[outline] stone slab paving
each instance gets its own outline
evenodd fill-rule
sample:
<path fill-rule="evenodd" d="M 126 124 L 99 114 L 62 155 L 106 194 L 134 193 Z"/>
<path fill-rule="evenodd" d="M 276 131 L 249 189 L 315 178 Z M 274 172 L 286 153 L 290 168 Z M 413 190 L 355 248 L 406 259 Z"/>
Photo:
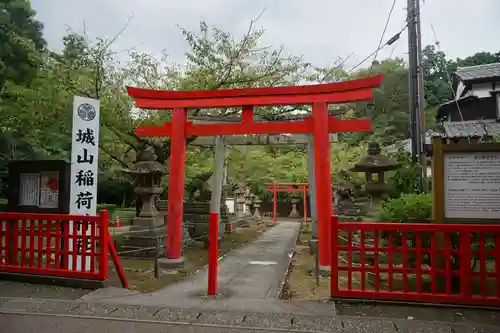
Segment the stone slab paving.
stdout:
<path fill-rule="evenodd" d="M 24 298 L 33 297 L 47 299 L 63 299 L 72 300 L 77 299 L 89 293 L 91 291 L 89 290 L 51 285 L 37 285 L 25 283 L 9 281 L 0 281 L 0 297 L 19 297 Z"/>
<path fill-rule="evenodd" d="M 251 243 L 233 251 L 219 261 L 218 290 L 218 299 L 275 299 L 279 297 L 289 264 L 301 226 L 300 222 L 280 222 Z M 182 299 L 182 302 L 191 303 L 191 306 L 200 305 L 204 301 L 199 299 L 206 295 L 207 283 L 207 270 L 206 268 L 179 283 L 155 292 L 122 297 L 114 297 L 108 301 L 122 303 L 152 305 L 174 305 Z M 93 298 L 101 298 L 95 292 Z M 107 292 L 103 289 L 102 294 Z"/>
<path fill-rule="evenodd" d="M 0 302 L 0 318 L 10 315 L 24 315 L 21 325 L 30 321 L 32 317 L 45 318 L 41 316 L 55 316 L 54 322 L 62 320 L 70 324 L 83 318 L 100 320 L 95 322 L 94 330 L 102 332 L 102 320 L 111 320 L 117 323 L 125 321 L 130 322 L 138 321 L 152 323 L 160 323 L 173 326 L 181 324 L 187 333 L 188 326 L 194 332 L 219 332 L 223 329 L 235 329 L 235 332 L 244 332 L 248 329 L 255 331 L 263 330 L 297 332 L 368 332 L 372 333 L 395 332 L 449 333 L 500 332 L 500 322 L 487 324 L 464 321 L 460 322 L 432 321 L 418 320 L 418 316 L 412 320 L 407 319 L 336 315 L 333 311 L 328 315 L 322 315 L 332 311 L 332 304 L 323 304 L 324 309 L 315 314 L 306 314 L 311 308 L 305 307 L 303 313 L 292 312 L 297 308 L 290 308 L 288 313 L 284 311 L 280 313 L 266 312 L 256 312 L 245 310 L 214 310 L 199 308 L 180 308 L 134 305 L 95 303 L 79 301 L 50 300 L 2 298 Z M 220 330 L 210 330 L 217 326 Z M 74 330 L 79 327 L 75 323 Z M 2 321 L 1 327 L 6 328 Z M 45 332 L 40 329 L 35 332 Z M 137 332 L 135 331 L 121 331 L 125 332 Z M 144 332 L 141 328 L 138 332 Z"/>

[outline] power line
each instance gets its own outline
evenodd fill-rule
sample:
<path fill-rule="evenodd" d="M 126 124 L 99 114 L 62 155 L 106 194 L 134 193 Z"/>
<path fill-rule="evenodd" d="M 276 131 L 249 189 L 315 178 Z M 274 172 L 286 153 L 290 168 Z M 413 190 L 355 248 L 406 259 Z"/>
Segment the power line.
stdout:
<path fill-rule="evenodd" d="M 368 76 L 369 74 L 370 76 L 373 66 L 374 62 L 375 62 L 382 43 L 390 21 L 394 8 L 395 8 L 396 0 L 393 0 L 393 2 L 388 16 L 382 33 L 380 38 L 379 43 L 370 67 Z"/>
<path fill-rule="evenodd" d="M 347 73 L 348 74 L 355 70 L 357 68 L 361 65 L 367 60 L 373 56 L 386 46 L 389 46 L 393 44 L 398 40 L 399 40 L 401 33 L 407 28 L 407 24 L 405 24 L 401 30 L 386 41 L 383 45 L 379 46 L 376 50 L 371 53 L 365 58 L 350 69 Z"/>

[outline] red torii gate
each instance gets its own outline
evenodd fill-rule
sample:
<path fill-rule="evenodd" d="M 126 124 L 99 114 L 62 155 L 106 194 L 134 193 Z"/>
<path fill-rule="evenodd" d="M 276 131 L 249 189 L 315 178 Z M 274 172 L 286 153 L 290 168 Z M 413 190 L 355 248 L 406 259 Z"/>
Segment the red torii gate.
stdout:
<path fill-rule="evenodd" d="M 267 188 L 267 192 L 273 192 L 273 223 L 276 224 L 277 220 L 277 192 L 294 193 L 303 193 L 303 198 L 304 224 L 307 223 L 307 194 L 309 183 L 274 183 L 272 184 L 264 184 Z M 295 187 L 301 187 L 298 189 Z"/>
<path fill-rule="evenodd" d="M 146 109 L 173 109 L 172 121 L 158 126 L 138 126 L 135 133 L 139 136 L 171 136 L 171 143 L 166 254 L 167 260 L 174 262 L 182 262 L 181 254 L 186 137 L 192 136 L 298 133 L 312 133 L 314 137 L 314 153 L 317 207 L 319 259 L 321 266 L 327 268 L 330 263 L 330 237 L 329 228 L 332 211 L 332 203 L 329 132 L 344 132 L 371 131 L 371 123 L 370 119 L 348 120 L 340 120 L 328 114 L 328 104 L 336 104 L 371 100 L 373 88 L 377 88 L 382 84 L 383 74 L 358 80 L 314 85 L 265 88 L 251 88 L 208 91 L 164 91 L 131 87 L 127 87 L 129 96 L 135 98 L 136 107 Z M 255 122 L 253 118 L 254 106 L 305 105 L 312 105 L 312 117 L 297 121 L 263 122 Z M 187 119 L 188 108 L 229 108 L 242 106 L 242 119 L 241 123 L 223 124 L 194 124 Z"/>

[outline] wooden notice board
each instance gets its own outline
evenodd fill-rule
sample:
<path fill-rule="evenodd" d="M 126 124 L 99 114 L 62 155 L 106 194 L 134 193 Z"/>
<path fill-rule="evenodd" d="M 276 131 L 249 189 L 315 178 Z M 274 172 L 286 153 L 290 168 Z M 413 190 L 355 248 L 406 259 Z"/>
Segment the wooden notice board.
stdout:
<path fill-rule="evenodd" d="M 500 144 L 495 143 L 479 144 L 445 144 L 439 137 L 433 140 L 433 163 L 432 167 L 433 195 L 433 210 L 434 220 L 438 223 L 500 223 Z"/>

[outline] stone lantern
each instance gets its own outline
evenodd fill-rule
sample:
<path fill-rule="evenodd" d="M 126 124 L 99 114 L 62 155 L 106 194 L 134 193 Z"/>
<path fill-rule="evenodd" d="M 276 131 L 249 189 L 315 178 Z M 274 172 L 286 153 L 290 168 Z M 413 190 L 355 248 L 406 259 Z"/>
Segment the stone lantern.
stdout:
<path fill-rule="evenodd" d="M 133 176 L 135 187 L 134 191 L 140 199 L 142 205 L 138 216 L 134 221 L 131 231 L 137 231 L 126 239 L 125 244 L 127 248 L 138 248 L 136 249 L 152 247 L 158 241 L 162 241 L 164 237 L 164 232 L 162 227 L 164 226 L 164 219 L 159 213 L 156 207 L 156 199 L 163 191 L 161 184 L 161 178 L 167 171 L 166 167 L 162 164 L 156 161 L 155 153 L 145 150 L 138 154 L 136 163 L 132 165 L 130 169 L 123 171 Z M 132 256 L 150 257 L 155 255 L 154 250 L 141 250 L 143 251 L 131 252 Z"/>
<path fill-rule="evenodd" d="M 390 190 L 389 185 L 385 183 L 385 172 L 394 170 L 400 167 L 400 164 L 381 154 L 381 149 L 379 143 L 371 142 L 368 147 L 368 153 L 358 162 L 349 170 L 356 172 L 364 172 L 366 176 L 366 190 L 370 197 L 370 208 L 374 209 L 380 205 L 380 201 L 386 197 Z"/>
<path fill-rule="evenodd" d="M 256 197 L 253 201 L 254 212 L 253 215 L 254 218 L 259 221 L 262 219 L 260 212 L 260 205 L 262 201 Z"/>
<path fill-rule="evenodd" d="M 234 191 L 235 201 L 235 206 L 234 208 L 235 212 L 235 216 L 238 220 L 239 219 L 244 217 L 244 205 L 245 203 L 244 192 L 240 186 Z"/>
<path fill-rule="evenodd" d="M 244 216 L 247 217 L 251 217 L 252 215 L 251 210 L 252 204 L 252 200 L 253 200 L 250 187 L 247 186 L 245 189 L 244 194 L 244 199 L 245 199 L 244 203 L 246 210 L 245 208 L 245 212 Z"/>
<path fill-rule="evenodd" d="M 297 208 L 297 204 L 300 202 L 300 198 L 295 194 L 291 197 L 290 202 L 292 206 L 290 214 L 289 212 L 289 217 L 294 218 L 300 217 L 300 214 Z"/>

